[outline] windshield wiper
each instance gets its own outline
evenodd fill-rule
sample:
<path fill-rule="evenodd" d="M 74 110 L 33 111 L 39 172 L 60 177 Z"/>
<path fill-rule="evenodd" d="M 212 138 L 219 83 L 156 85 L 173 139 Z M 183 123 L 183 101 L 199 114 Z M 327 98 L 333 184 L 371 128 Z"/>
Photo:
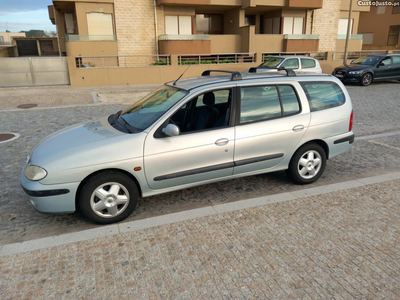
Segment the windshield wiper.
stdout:
<path fill-rule="evenodd" d="M 116 120 L 119 124 L 123 126 L 124 126 L 124 127 L 128 132 L 129 133 L 134 133 L 134 132 L 130 130 L 131 126 L 129 124 L 123 117 L 119 115 L 119 116 Z M 118 122 L 118 120 L 122 120 L 123 121 L 122 125 L 120 122 Z"/>

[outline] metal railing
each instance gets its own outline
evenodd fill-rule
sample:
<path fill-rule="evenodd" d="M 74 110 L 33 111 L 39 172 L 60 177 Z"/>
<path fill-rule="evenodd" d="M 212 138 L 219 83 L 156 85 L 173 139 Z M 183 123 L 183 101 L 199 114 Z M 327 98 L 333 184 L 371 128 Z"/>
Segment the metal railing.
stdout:
<path fill-rule="evenodd" d="M 66 42 L 67 41 L 116 41 L 116 36 L 114 35 L 65 35 Z"/>
<path fill-rule="evenodd" d="M 291 55 L 295 56 L 298 55 L 311 57 L 322 61 L 327 60 L 327 56 L 328 52 L 315 51 L 312 51 L 308 52 L 276 52 L 262 53 L 263 57 L 262 58 L 263 63 L 267 57 L 274 56 Z"/>
<path fill-rule="evenodd" d="M 393 55 L 394 54 L 398 54 L 396 53 L 400 54 L 400 50 L 392 50 Z"/>
<path fill-rule="evenodd" d="M 121 55 L 117 56 L 80 56 L 75 58 L 77 68 L 107 68 L 130 67 L 142 67 L 163 66 L 167 66 L 171 65 L 171 60 L 170 55 Z"/>
<path fill-rule="evenodd" d="M 255 53 L 222 53 L 220 54 L 192 54 L 178 55 L 178 65 L 192 65 L 213 64 L 228 64 L 251 63 L 255 63 L 256 59 Z"/>
<path fill-rule="evenodd" d="M 3 46 L 8 46 L 13 45 L 13 42 L 0 41 L 0 45 L 2 46 L 5 45 Z"/>
<path fill-rule="evenodd" d="M 388 50 L 358 50 L 356 51 L 348 51 L 347 58 L 349 60 L 353 60 L 358 58 L 362 56 L 365 56 L 369 54 L 375 54 L 373 53 L 380 54 L 384 54 L 388 53 Z M 334 51 L 332 55 L 332 60 L 335 61 L 343 60 L 344 55 L 344 51 Z"/>

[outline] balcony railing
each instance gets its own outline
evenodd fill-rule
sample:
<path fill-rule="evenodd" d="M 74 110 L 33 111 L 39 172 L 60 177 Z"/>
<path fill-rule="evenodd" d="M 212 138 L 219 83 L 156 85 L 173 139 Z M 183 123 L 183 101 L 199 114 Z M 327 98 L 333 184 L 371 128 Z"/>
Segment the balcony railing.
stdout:
<path fill-rule="evenodd" d="M 81 56 L 75 58 L 76 63 L 76 67 L 80 69 L 85 68 L 108 68 L 131 67 L 141 67 L 164 66 L 169 66 L 171 63 L 170 55 L 121 55 L 117 56 Z"/>
<path fill-rule="evenodd" d="M 202 34 L 188 35 L 179 35 L 165 34 L 159 36 L 159 40 L 210 40 L 210 36 L 205 34 L 201 35 Z"/>
<path fill-rule="evenodd" d="M 66 41 L 116 41 L 116 36 L 114 35 L 66 35 Z"/>
<path fill-rule="evenodd" d="M 198 54 L 182 55 L 178 55 L 178 65 L 192 65 L 213 64 L 227 64 L 250 63 L 254 63 L 256 60 L 255 53 L 224 53 L 220 54 Z"/>
<path fill-rule="evenodd" d="M 314 51 L 310 51 L 312 52 L 289 52 L 269 53 L 262 53 L 263 57 L 263 61 L 265 61 L 266 58 L 270 56 L 274 56 L 291 55 L 295 56 L 298 55 L 312 57 L 318 60 L 325 61 L 323 60 L 327 60 L 327 56 L 328 52 Z"/>
<path fill-rule="evenodd" d="M 389 52 L 386 50 L 361 50 L 359 51 L 349 51 L 347 55 L 347 59 L 349 60 L 353 60 L 358 58 L 362 56 L 367 56 L 365 55 L 372 54 L 376 53 L 385 54 Z M 332 60 L 334 61 L 343 60 L 344 55 L 344 51 L 334 51 L 332 55 Z"/>
<path fill-rule="evenodd" d="M 284 34 L 284 39 L 291 40 L 308 39 L 319 39 L 319 35 L 301 34 Z"/>
<path fill-rule="evenodd" d="M 354 34 L 350 35 L 349 39 L 363 39 L 363 35 L 361 34 Z M 341 40 L 342 39 L 346 39 L 346 34 L 338 34 L 337 37 L 337 39 Z"/>

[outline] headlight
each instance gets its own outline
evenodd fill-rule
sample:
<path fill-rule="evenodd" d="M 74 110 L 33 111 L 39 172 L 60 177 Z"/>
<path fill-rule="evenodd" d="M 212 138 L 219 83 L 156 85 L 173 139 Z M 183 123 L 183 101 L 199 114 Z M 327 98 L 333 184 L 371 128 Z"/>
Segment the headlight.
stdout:
<path fill-rule="evenodd" d="M 349 71 L 349 74 L 355 75 L 360 74 L 360 71 Z"/>
<path fill-rule="evenodd" d="M 24 171 L 24 174 L 26 178 L 32 181 L 37 181 L 42 179 L 46 177 L 47 173 L 44 169 L 38 166 L 32 165 L 28 166 L 27 166 Z"/>

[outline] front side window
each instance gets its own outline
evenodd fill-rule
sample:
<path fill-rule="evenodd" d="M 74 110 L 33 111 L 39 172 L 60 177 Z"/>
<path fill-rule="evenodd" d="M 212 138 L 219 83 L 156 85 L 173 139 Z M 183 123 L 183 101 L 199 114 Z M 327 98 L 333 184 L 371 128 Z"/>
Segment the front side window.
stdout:
<path fill-rule="evenodd" d="M 378 62 L 380 58 L 375 56 L 364 56 L 352 61 L 352 64 L 369 65 L 374 65 Z"/>
<path fill-rule="evenodd" d="M 383 60 L 379 63 L 384 65 L 386 66 L 387 65 L 391 65 L 392 61 L 391 63 L 391 58 L 389 57 L 387 57 L 383 59 L 381 59 Z"/>
<path fill-rule="evenodd" d="M 163 86 L 155 91 L 121 112 L 118 118 L 122 118 L 122 121 L 127 123 L 131 132 L 138 132 L 142 131 L 148 127 L 161 117 L 166 112 L 184 97 L 188 94 L 186 91 L 167 86 Z"/>
<path fill-rule="evenodd" d="M 209 129 L 225 127 L 229 125 L 232 91 L 231 89 L 224 89 L 222 90 L 210 91 L 197 96 L 179 109 L 170 119 L 170 123 L 177 125 L 182 133 L 189 133 Z"/>
<path fill-rule="evenodd" d="M 253 122 L 273 119 L 284 116 L 292 115 L 300 112 L 300 107 L 297 95 L 292 86 L 286 85 L 280 85 L 278 86 L 273 85 L 269 86 L 263 86 L 245 87 L 241 88 L 241 102 L 240 123 L 243 124 Z"/>
<path fill-rule="evenodd" d="M 280 67 L 282 67 L 288 69 L 298 69 L 299 67 L 299 63 L 297 58 L 292 58 L 294 59 L 288 59 L 284 61 Z"/>
<path fill-rule="evenodd" d="M 342 105 L 345 103 L 345 97 L 342 90 L 336 83 L 332 82 L 303 82 L 300 83 L 303 88 L 305 92 L 312 112 L 330 108 Z"/>
<path fill-rule="evenodd" d="M 301 58 L 301 62 L 303 70 L 305 68 L 315 68 L 316 66 L 316 64 L 314 60 L 310 59 Z"/>

